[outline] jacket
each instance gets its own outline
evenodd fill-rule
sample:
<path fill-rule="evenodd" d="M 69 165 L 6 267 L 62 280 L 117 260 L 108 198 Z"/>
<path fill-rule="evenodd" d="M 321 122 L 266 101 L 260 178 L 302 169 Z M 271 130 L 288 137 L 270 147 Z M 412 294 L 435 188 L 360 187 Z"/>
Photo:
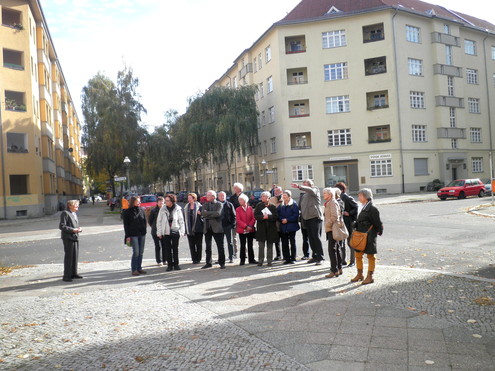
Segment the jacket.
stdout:
<path fill-rule="evenodd" d="M 280 233 L 285 233 L 294 232 L 300 229 L 299 222 L 298 224 L 299 216 L 299 208 L 296 202 L 291 198 L 286 206 L 283 201 L 277 208 L 279 222 L 279 229 Z M 288 219 L 286 224 L 281 223 L 283 219 Z"/>
<path fill-rule="evenodd" d="M 206 234 L 210 228 L 213 233 L 223 233 L 222 218 L 222 214 L 223 204 L 216 200 L 205 203 L 202 207 L 201 214 L 204 219 L 204 233 Z"/>
<path fill-rule="evenodd" d="M 253 228 L 251 233 L 255 232 L 255 225 L 256 221 L 254 215 L 254 211 L 251 206 L 247 205 L 245 211 L 240 205 L 236 210 L 236 232 L 240 234 L 244 234 L 246 227 L 249 226 Z"/>
<path fill-rule="evenodd" d="M 383 225 L 380 218 L 379 211 L 373 204 L 370 200 L 363 208 L 359 214 L 357 218 L 356 226 L 356 230 L 362 232 L 366 232 L 372 224 L 373 228 L 368 232 L 367 243 L 364 253 L 369 254 L 377 254 L 377 243 L 376 245 L 377 235 L 383 234 Z"/>
<path fill-rule="evenodd" d="M 157 217 L 160 210 L 160 207 L 156 206 L 156 207 L 152 209 L 149 213 L 148 218 L 148 223 L 151 228 L 151 232 L 152 236 L 156 236 L 156 227 Z"/>
<path fill-rule="evenodd" d="M 281 194 L 280 196 L 273 196 L 269 199 L 269 203 L 275 206 L 276 207 L 280 206 L 283 202 Z"/>
<path fill-rule="evenodd" d="M 240 205 L 240 204 L 238 200 L 239 196 L 244 193 L 241 192 L 239 195 L 235 194 L 231 195 L 229 201 L 230 202 L 231 202 L 234 207 L 235 211 Z"/>
<path fill-rule="evenodd" d="M 301 199 L 300 205 L 301 213 L 301 218 L 304 220 L 308 220 L 316 218 L 323 220 L 323 214 L 321 206 L 321 200 L 319 188 L 315 187 L 299 186 L 299 189 L 305 192 L 304 196 Z"/>
<path fill-rule="evenodd" d="M 175 204 L 173 209 L 170 213 L 166 206 L 163 206 L 160 210 L 157 220 L 157 236 L 160 237 L 166 235 L 170 235 L 172 231 L 181 235 L 181 236 L 185 234 L 185 228 L 183 215 L 181 207 L 177 204 Z M 171 218 L 171 223 L 169 222 Z"/>
<path fill-rule="evenodd" d="M 68 210 L 61 212 L 60 219 L 59 228 L 61 231 L 61 238 L 70 240 L 74 241 L 78 241 L 78 233 L 72 232 L 79 227 L 79 222 L 74 216 L 72 212 Z"/>
<path fill-rule="evenodd" d="M 324 218 L 325 232 L 332 232 L 332 227 L 333 225 L 337 220 L 340 215 L 340 207 L 338 203 L 335 199 L 332 199 L 325 202 L 324 214 Z"/>
<path fill-rule="evenodd" d="M 348 212 L 350 216 L 343 216 L 344 222 L 348 231 L 350 232 L 351 231 L 352 223 L 356 220 L 357 216 L 358 208 L 358 204 L 354 199 L 354 198 L 346 193 L 341 193 L 340 197 L 344 203 L 344 211 Z"/>
<path fill-rule="evenodd" d="M 190 205 L 188 202 L 184 207 L 183 212 L 185 227 L 186 234 L 190 235 L 194 235 L 196 233 L 203 233 L 203 218 L 196 213 L 201 209 L 201 204 L 197 201 L 193 203 L 195 209 L 190 209 Z M 190 214 L 191 210 L 194 214 L 192 216 L 193 220 L 191 225 L 190 218 Z"/>
<path fill-rule="evenodd" d="M 268 243 L 272 243 L 276 242 L 279 238 L 279 234 L 277 230 L 277 225 L 278 215 L 277 208 L 273 205 L 269 203 L 267 207 L 263 202 L 259 202 L 256 206 L 254 210 L 254 216 L 257 222 L 256 230 L 256 241 L 267 241 Z M 263 215 L 262 210 L 266 208 L 270 209 L 271 215 L 268 216 L 268 219 L 263 219 Z"/>
<path fill-rule="evenodd" d="M 125 238 L 129 237 L 138 236 L 142 236 L 146 234 L 146 230 L 147 226 L 145 213 L 143 209 L 137 206 L 135 206 L 125 210 L 123 213 L 123 222 L 125 234 Z"/>
<path fill-rule="evenodd" d="M 222 211 L 222 226 L 224 227 L 228 227 L 232 228 L 235 224 L 236 220 L 236 212 L 234 207 L 232 203 L 228 201 L 223 201 L 225 202 L 220 202 L 223 204 Z"/>

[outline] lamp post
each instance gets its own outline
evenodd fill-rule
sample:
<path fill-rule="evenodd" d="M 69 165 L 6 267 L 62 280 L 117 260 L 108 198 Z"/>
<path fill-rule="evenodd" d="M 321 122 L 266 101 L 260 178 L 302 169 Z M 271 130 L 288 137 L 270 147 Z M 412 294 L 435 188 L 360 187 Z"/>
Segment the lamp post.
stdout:
<path fill-rule="evenodd" d="M 263 181 L 265 186 L 266 186 L 267 176 L 265 167 L 266 167 L 267 162 L 263 159 L 261 162 L 261 163 L 263 170 Z"/>
<path fill-rule="evenodd" d="M 126 167 L 126 171 L 127 185 L 127 189 L 129 193 L 130 191 L 130 183 L 129 172 L 129 168 L 131 161 L 128 156 L 126 156 L 123 161 Z"/>

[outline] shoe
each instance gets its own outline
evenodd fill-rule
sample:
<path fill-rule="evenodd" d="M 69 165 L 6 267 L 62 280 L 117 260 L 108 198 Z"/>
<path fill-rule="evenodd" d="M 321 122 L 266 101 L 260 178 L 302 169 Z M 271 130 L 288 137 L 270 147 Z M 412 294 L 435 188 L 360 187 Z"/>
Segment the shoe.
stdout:
<path fill-rule="evenodd" d="M 215 261 L 214 264 L 219 264 L 219 261 Z"/>
<path fill-rule="evenodd" d="M 278 261 L 282 259 L 281 258 L 280 256 L 276 256 L 274 259 L 274 261 Z"/>
<path fill-rule="evenodd" d="M 83 279 L 83 276 L 77 275 L 75 275 L 71 278 L 76 279 Z"/>
<path fill-rule="evenodd" d="M 339 276 L 338 272 L 332 272 L 330 273 L 326 275 L 325 274 L 325 278 L 332 278 L 337 277 Z"/>
<path fill-rule="evenodd" d="M 234 253 L 232 257 L 234 259 L 238 258 L 237 257 L 235 253 Z"/>
<path fill-rule="evenodd" d="M 315 261 L 315 265 L 321 265 L 322 263 L 322 261 Z"/>
<path fill-rule="evenodd" d="M 372 271 L 368 271 L 368 273 L 366 277 L 362 283 L 362 285 L 365 285 L 369 284 L 374 283 L 373 274 L 373 272 Z"/>
<path fill-rule="evenodd" d="M 176 265 L 178 266 L 174 266 L 174 270 L 178 271 L 181 270 L 180 266 Z"/>
<path fill-rule="evenodd" d="M 355 277 L 351 279 L 351 282 L 355 282 L 362 281 L 364 278 L 363 273 L 363 269 L 359 269 L 358 268 L 357 273 Z"/>
<path fill-rule="evenodd" d="M 285 261 L 284 260 L 283 265 L 291 264 L 293 262 L 289 261 Z"/>
<path fill-rule="evenodd" d="M 340 269 L 339 268 L 338 275 L 342 275 L 343 273 L 342 269 Z"/>
<path fill-rule="evenodd" d="M 241 261 L 239 265 L 242 265 L 240 266 L 245 265 L 245 262 L 243 261 Z"/>
<path fill-rule="evenodd" d="M 138 276 L 141 274 L 137 271 L 133 271 L 132 274 L 132 276 Z"/>
<path fill-rule="evenodd" d="M 212 266 L 212 264 L 208 264 L 208 263 L 204 265 L 201 269 L 205 269 L 213 267 Z"/>
<path fill-rule="evenodd" d="M 229 263 L 233 263 L 233 258 L 230 258 L 229 261 Z"/>
<path fill-rule="evenodd" d="M 309 264 L 316 262 L 315 259 L 311 258 L 308 258 L 310 259 L 306 262 Z"/>
<path fill-rule="evenodd" d="M 289 264 L 295 264 L 295 260 L 291 260 L 290 259 Z"/>
<path fill-rule="evenodd" d="M 307 260 L 310 258 L 308 256 L 304 256 L 300 259 L 303 260 Z"/>
<path fill-rule="evenodd" d="M 349 263 L 347 266 L 347 268 L 355 266 L 355 263 Z"/>
<path fill-rule="evenodd" d="M 173 268 L 174 267 L 170 266 L 168 267 L 167 267 L 166 271 L 169 272 L 173 270 Z"/>
<path fill-rule="evenodd" d="M 137 271 L 141 274 L 145 274 L 148 273 L 144 270 L 139 270 Z"/>
<path fill-rule="evenodd" d="M 162 266 L 163 264 L 161 262 L 157 262 L 157 266 Z"/>
<path fill-rule="evenodd" d="M 67 282 L 71 282 L 74 280 L 67 278 L 63 278 L 63 281 Z"/>
<path fill-rule="evenodd" d="M 220 269 L 225 269 L 226 268 L 225 265 L 220 265 Z"/>
<path fill-rule="evenodd" d="M 258 261 L 254 260 L 252 261 L 250 261 L 249 264 L 258 264 Z"/>
<path fill-rule="evenodd" d="M 262 266 L 264 264 L 260 263 L 257 263 L 257 266 Z"/>
<path fill-rule="evenodd" d="M 342 266 L 347 266 L 348 265 L 346 261 L 343 261 L 342 264 Z"/>
<path fill-rule="evenodd" d="M 271 262 L 266 264 L 268 265 L 266 266 L 270 266 L 271 268 L 272 264 Z"/>

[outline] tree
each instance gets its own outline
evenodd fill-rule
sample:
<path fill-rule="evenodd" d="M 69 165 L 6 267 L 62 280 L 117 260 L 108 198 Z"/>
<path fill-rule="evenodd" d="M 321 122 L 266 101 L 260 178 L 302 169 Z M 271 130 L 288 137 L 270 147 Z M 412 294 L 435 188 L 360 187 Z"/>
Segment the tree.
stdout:
<path fill-rule="evenodd" d="M 100 73 L 90 79 L 82 91 L 82 108 L 85 124 L 83 128 L 82 143 L 87 156 L 86 168 L 90 176 L 94 177 L 103 172 L 107 174 L 112 184 L 113 195 L 115 193 L 114 176 L 123 168 L 123 157 L 127 156 L 132 159 L 131 166 L 138 168 L 138 153 L 144 139 L 146 130 L 140 126 L 141 114 L 146 111 L 139 101 L 139 97 L 136 90 L 139 83 L 138 79 L 133 77 L 132 69 L 125 67 L 124 70 L 118 72 L 116 85 L 109 78 Z"/>

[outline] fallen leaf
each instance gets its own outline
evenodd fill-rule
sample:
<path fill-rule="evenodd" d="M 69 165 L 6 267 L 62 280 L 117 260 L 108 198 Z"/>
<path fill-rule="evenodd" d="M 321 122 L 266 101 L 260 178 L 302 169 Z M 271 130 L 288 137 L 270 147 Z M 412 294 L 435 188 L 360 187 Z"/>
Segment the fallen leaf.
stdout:
<path fill-rule="evenodd" d="M 473 324 L 478 322 L 477 321 L 473 319 L 469 319 L 468 321 L 467 319 L 467 323 Z"/>
<path fill-rule="evenodd" d="M 137 362 L 141 363 L 144 362 L 144 358 L 139 356 L 137 356 L 134 358 Z"/>
<path fill-rule="evenodd" d="M 425 360 L 425 363 L 429 365 L 433 365 L 435 362 L 431 360 Z"/>
<path fill-rule="evenodd" d="M 478 334 L 473 334 L 472 336 L 476 338 L 482 338 L 482 335 Z"/>

